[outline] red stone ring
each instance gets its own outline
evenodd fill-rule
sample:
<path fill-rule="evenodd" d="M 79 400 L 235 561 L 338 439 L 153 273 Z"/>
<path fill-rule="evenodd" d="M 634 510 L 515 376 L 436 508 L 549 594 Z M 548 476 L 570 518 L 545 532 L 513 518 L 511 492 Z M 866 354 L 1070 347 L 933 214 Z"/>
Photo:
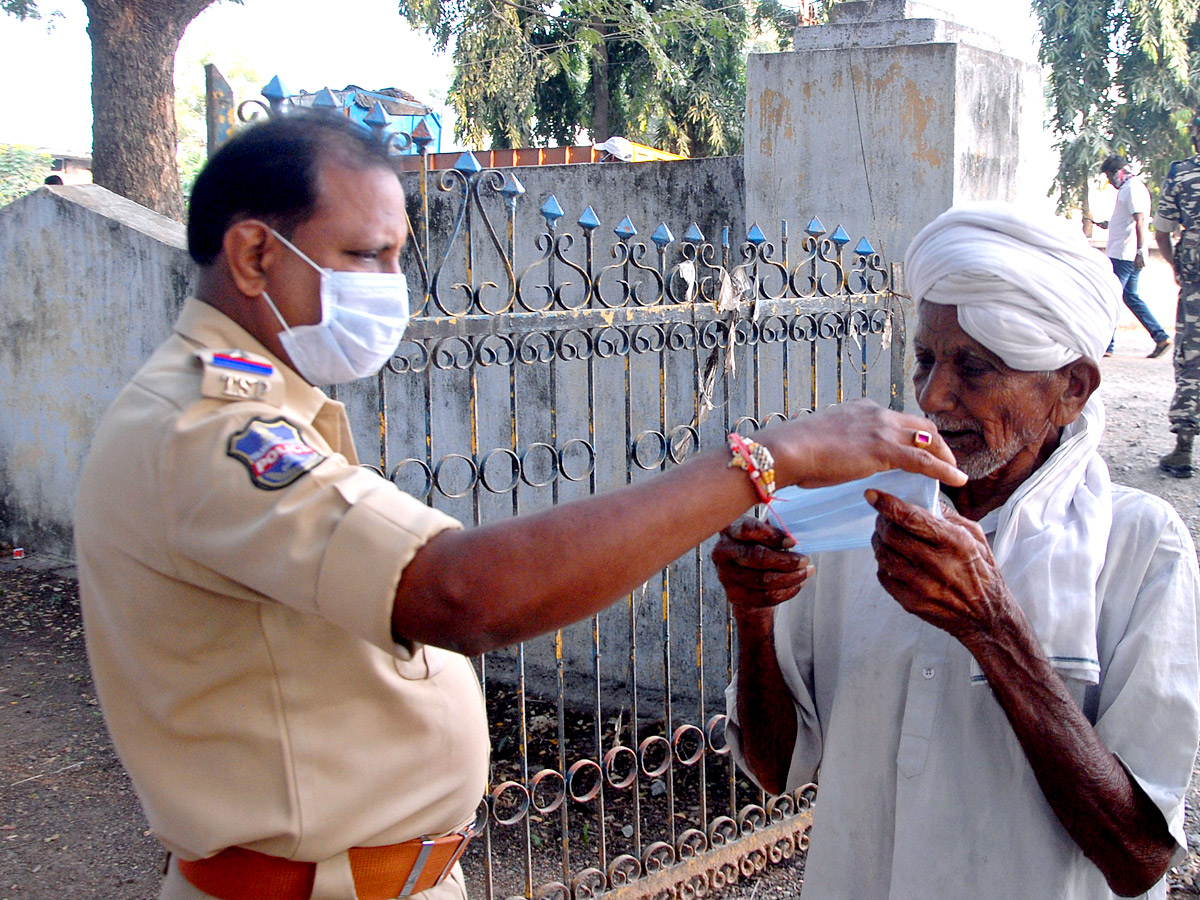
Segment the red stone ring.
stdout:
<path fill-rule="evenodd" d="M 927 449 L 931 446 L 933 437 L 930 432 L 922 430 L 916 430 L 913 435 L 913 442 L 918 448 Z"/>

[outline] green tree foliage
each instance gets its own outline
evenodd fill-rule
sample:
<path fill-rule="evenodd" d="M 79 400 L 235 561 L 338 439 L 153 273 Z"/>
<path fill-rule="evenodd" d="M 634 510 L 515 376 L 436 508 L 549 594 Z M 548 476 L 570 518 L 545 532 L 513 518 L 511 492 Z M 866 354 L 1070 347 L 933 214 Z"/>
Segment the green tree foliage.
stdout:
<path fill-rule="evenodd" d="M 7 204 L 42 185 L 45 177 L 49 174 L 52 161 L 51 156 L 32 147 L 20 145 L 0 144 L 0 207 Z"/>
<path fill-rule="evenodd" d="M 587 129 L 596 141 L 615 134 L 693 156 L 740 153 L 744 110 L 746 46 L 756 34 L 769 33 L 776 44 L 790 37 L 789 10 L 778 3 L 744 3 L 739 0 L 400 0 L 400 11 L 413 25 L 430 33 L 442 50 L 454 42 L 455 78 L 449 94 L 458 116 L 457 138 L 469 143 L 508 147 L 574 143 L 579 129 Z"/>
<path fill-rule="evenodd" d="M 1061 163 L 1051 192 L 1057 193 L 1059 210 L 1078 207 L 1088 216 L 1086 185 L 1106 153 L 1119 151 L 1142 163 L 1153 185 L 1158 185 L 1171 159 L 1191 154 L 1185 130 L 1200 97 L 1200 0 L 1032 0 L 1042 33 L 1038 59 L 1048 68 L 1048 100 Z"/>

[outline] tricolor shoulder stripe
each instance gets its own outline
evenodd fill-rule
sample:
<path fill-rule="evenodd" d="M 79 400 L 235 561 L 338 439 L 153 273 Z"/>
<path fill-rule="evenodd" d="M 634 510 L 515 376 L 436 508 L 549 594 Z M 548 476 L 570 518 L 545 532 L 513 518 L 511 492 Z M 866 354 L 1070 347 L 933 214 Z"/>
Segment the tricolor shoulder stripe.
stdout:
<path fill-rule="evenodd" d="M 214 353 L 212 359 L 213 364 L 219 367 L 232 369 L 259 375 L 268 376 L 272 374 L 274 370 L 272 364 L 255 362 L 244 358 Z"/>

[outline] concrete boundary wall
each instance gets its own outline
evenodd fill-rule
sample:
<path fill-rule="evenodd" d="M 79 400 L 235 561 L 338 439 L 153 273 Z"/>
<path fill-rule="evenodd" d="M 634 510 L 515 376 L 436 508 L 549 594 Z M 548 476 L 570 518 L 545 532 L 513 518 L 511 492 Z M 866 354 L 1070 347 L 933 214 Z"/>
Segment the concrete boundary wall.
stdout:
<path fill-rule="evenodd" d="M 72 556 L 71 515 L 82 462 L 97 423 L 119 389 L 166 336 L 189 289 L 192 268 L 186 253 L 183 226 L 94 184 L 41 188 L 0 209 L 0 369 L 0 543 L 26 547 L 30 552 Z"/>

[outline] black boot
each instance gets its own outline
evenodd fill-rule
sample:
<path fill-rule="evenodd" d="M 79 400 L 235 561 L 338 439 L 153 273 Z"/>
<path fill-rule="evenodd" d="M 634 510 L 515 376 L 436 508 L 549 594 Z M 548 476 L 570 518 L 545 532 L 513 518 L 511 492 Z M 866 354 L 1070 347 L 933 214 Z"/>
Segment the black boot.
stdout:
<path fill-rule="evenodd" d="M 1159 468 L 1167 474 L 1177 478 L 1191 478 L 1193 473 L 1192 460 L 1192 453 L 1193 435 L 1177 434 L 1177 441 L 1175 450 L 1160 459 Z"/>

